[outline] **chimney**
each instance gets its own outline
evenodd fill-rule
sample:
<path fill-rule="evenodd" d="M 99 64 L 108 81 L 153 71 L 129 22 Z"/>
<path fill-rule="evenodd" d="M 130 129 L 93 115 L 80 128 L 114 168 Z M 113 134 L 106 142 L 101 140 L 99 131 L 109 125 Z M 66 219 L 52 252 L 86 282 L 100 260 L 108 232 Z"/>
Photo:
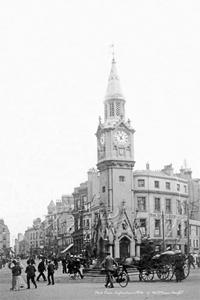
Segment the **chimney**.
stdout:
<path fill-rule="evenodd" d="M 188 180 L 188 179 L 192 179 L 192 172 L 190 168 L 185 168 L 181 167 L 180 172 L 181 178 Z"/>
<path fill-rule="evenodd" d="M 165 168 L 161 171 L 164 173 L 170 176 L 173 176 L 173 171 L 172 164 L 170 164 L 163 167 Z"/>

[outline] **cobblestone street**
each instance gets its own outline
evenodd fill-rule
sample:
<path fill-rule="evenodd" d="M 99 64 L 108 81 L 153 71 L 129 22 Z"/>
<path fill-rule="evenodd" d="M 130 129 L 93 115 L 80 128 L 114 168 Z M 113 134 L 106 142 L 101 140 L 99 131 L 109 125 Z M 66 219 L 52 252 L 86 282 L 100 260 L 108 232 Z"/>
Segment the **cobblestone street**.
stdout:
<path fill-rule="evenodd" d="M 138 275 L 131 276 L 129 284 L 126 288 L 122 288 L 115 282 L 115 289 L 106 289 L 104 286 L 104 278 L 92 278 L 86 277 L 82 280 L 80 279 L 76 280 L 70 279 L 68 274 L 62 274 L 61 266 L 55 273 L 55 285 L 47 286 L 47 282 L 39 281 L 37 290 L 31 285 L 31 290 L 21 289 L 19 292 L 15 291 L 10 291 L 11 283 L 11 272 L 6 265 L 0 272 L 0 299 L 5 300 L 9 299 L 32 300 L 36 299 L 41 300 L 45 299 L 48 300 L 54 299 L 61 300 L 67 299 L 78 300 L 85 299 L 89 300 L 96 299 L 138 299 L 142 300 L 161 299 L 172 300 L 170 299 L 198 300 L 200 297 L 200 269 L 191 269 L 191 273 L 187 279 L 180 283 L 177 283 L 173 280 L 169 282 L 162 282 L 156 279 L 151 282 L 144 283 L 138 281 Z M 26 279 L 24 271 L 22 275 L 24 279 Z"/>

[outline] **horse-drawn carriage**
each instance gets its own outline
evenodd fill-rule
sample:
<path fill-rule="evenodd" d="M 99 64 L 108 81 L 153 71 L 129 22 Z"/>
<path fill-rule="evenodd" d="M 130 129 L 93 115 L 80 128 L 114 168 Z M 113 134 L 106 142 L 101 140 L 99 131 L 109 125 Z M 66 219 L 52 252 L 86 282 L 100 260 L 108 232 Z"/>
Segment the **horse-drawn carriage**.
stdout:
<path fill-rule="evenodd" d="M 182 261 L 183 266 L 182 271 L 182 279 L 184 279 L 188 276 L 190 271 L 185 255 L 171 251 L 167 251 L 159 255 L 155 255 L 147 254 L 140 257 L 131 257 L 126 259 L 123 263 L 123 268 L 128 274 L 128 270 L 131 266 L 132 267 L 136 268 L 139 272 L 139 280 L 142 281 L 150 281 L 154 279 L 155 275 L 157 275 L 158 279 L 162 280 L 163 281 L 171 280 L 175 274 L 176 272 L 176 263 L 178 259 Z"/>

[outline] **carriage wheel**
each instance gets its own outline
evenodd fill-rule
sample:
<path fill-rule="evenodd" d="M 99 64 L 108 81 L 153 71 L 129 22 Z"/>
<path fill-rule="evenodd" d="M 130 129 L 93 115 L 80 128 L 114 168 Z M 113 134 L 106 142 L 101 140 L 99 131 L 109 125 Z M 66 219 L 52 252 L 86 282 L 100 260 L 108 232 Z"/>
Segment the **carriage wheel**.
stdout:
<path fill-rule="evenodd" d="M 116 280 L 119 284 L 121 287 L 126 287 L 128 283 L 129 279 L 129 277 L 127 273 L 122 271 L 123 272 L 120 272 Z"/>
<path fill-rule="evenodd" d="M 184 278 L 183 279 L 187 278 L 188 277 L 190 273 L 190 269 L 188 263 L 185 263 L 183 268 L 184 270 Z"/>
<path fill-rule="evenodd" d="M 154 271 L 150 269 L 144 269 L 140 274 L 141 279 L 145 281 L 152 281 L 154 277 Z"/>
<path fill-rule="evenodd" d="M 168 280 L 169 275 L 170 273 L 169 268 L 170 267 L 166 265 L 164 266 L 159 266 L 157 270 L 156 271 L 157 277 L 161 280 L 163 281 Z"/>
<path fill-rule="evenodd" d="M 169 274 L 167 280 L 172 280 L 172 279 L 174 275 L 174 269 L 173 265 L 169 265 L 171 264 L 167 265 L 169 272 Z"/>

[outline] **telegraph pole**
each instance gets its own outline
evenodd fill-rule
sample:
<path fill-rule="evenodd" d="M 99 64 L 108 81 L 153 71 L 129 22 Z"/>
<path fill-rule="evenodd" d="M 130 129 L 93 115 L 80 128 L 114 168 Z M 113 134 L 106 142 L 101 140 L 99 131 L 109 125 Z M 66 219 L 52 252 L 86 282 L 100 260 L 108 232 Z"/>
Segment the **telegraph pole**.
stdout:
<path fill-rule="evenodd" d="M 187 211 L 187 216 L 188 220 L 187 221 L 188 226 L 187 231 L 187 236 L 188 242 L 187 240 L 188 245 L 187 250 L 188 253 L 187 254 L 191 253 L 190 252 L 190 227 L 189 220 L 190 216 L 189 205 L 186 201 Z"/>
<path fill-rule="evenodd" d="M 164 221 L 164 214 L 162 210 L 162 225 L 163 239 L 163 253 L 165 250 L 165 234 Z"/>

